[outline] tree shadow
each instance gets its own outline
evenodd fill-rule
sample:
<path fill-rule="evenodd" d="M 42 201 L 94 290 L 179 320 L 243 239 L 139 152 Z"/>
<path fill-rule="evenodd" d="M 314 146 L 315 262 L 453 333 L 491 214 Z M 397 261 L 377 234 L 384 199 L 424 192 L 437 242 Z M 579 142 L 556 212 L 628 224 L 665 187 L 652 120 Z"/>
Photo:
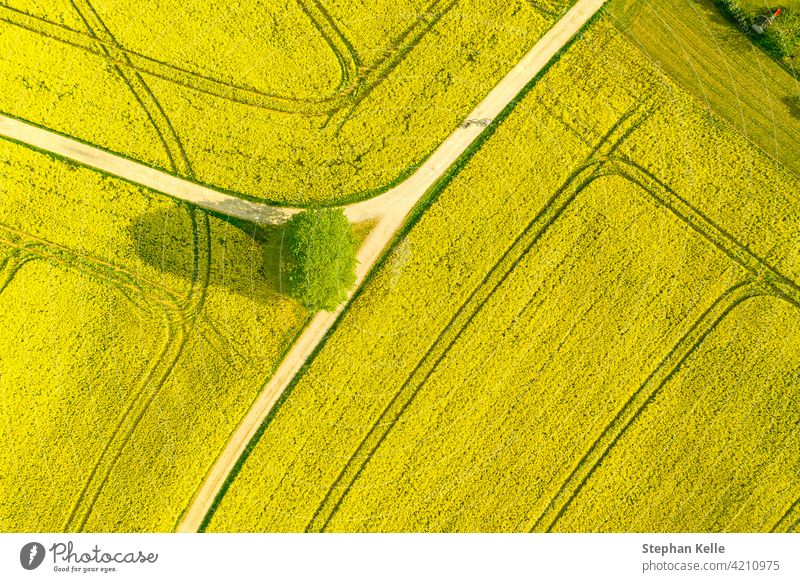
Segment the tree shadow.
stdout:
<path fill-rule="evenodd" d="M 711 0 L 694 0 L 693 4 L 698 14 L 698 18 L 705 18 L 715 26 L 703 30 L 704 34 L 712 35 L 715 43 L 724 45 L 733 50 L 740 51 L 752 51 L 756 46 L 753 42 L 751 31 L 726 13 L 722 7 L 718 6 Z"/>
<path fill-rule="evenodd" d="M 697 11 L 714 23 L 720 25 L 729 25 L 739 32 L 743 32 L 742 27 L 725 13 L 722 7 L 716 6 L 713 0 L 695 0 L 693 3 Z"/>
<path fill-rule="evenodd" d="M 285 268 L 289 256 L 286 236 L 287 230 L 287 224 L 271 225 L 258 224 L 231 217 L 220 217 L 215 220 L 223 222 L 228 226 L 239 230 L 250 243 L 260 247 L 261 257 L 261 274 L 272 290 L 289 295 L 288 284 L 285 275 Z"/>
<path fill-rule="evenodd" d="M 206 239 L 210 248 L 209 265 L 209 287 L 224 289 L 263 304 L 278 295 L 288 295 L 288 287 L 283 268 L 286 261 L 285 226 L 262 225 L 204 212 L 198 208 L 187 212 L 186 206 L 176 205 L 139 215 L 130 223 L 129 232 L 134 241 L 137 254 L 143 262 L 163 272 L 185 279 L 188 287 L 196 270 L 194 255 L 194 237 L 190 212 L 194 212 L 197 219 L 198 239 L 202 248 Z M 208 232 L 205 231 L 204 213 L 208 216 Z M 205 260 L 205 253 L 201 252 L 200 260 Z"/>
<path fill-rule="evenodd" d="M 783 103 L 787 106 L 789 112 L 794 118 L 800 119 L 800 96 L 787 96 L 782 98 Z"/>

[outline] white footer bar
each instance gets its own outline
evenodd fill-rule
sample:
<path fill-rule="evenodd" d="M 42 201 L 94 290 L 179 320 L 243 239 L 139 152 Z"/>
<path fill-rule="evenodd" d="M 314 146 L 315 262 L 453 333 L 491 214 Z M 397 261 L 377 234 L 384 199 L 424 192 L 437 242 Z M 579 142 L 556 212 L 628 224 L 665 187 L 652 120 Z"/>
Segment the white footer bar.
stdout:
<path fill-rule="evenodd" d="M 0 539 L 0 581 L 62 580 L 155 581 L 199 580 L 362 581 L 415 581 L 598 580 L 628 581 L 700 580 L 800 580 L 800 536 L 775 534 L 740 534 L 484 535 L 384 535 L 194 534 L 1 534 Z"/>

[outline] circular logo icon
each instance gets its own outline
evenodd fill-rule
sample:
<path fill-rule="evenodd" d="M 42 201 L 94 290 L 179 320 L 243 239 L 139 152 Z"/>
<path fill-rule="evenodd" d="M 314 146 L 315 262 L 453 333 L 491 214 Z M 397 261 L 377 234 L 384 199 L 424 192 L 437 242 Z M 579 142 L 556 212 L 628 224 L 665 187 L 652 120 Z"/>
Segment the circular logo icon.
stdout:
<path fill-rule="evenodd" d="M 37 542 L 30 542 L 23 546 L 20 552 L 20 562 L 23 568 L 27 570 L 33 570 L 40 566 L 45 557 L 45 549 L 43 545 Z"/>

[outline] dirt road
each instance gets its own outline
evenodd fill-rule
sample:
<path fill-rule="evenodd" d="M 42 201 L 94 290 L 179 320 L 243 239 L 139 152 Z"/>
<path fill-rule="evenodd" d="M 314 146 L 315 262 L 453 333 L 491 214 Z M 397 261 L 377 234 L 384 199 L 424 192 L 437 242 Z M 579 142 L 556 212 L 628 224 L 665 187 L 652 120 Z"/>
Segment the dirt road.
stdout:
<path fill-rule="evenodd" d="M 258 223 L 279 223 L 287 219 L 296 209 L 284 208 L 251 202 L 175 176 L 143 164 L 8 116 L 0 115 L 0 136 L 59 156 L 83 165 L 194 204 L 212 211 Z"/>
<path fill-rule="evenodd" d="M 176 176 L 43 128 L 0 114 L 0 136 L 31 146 L 194 204 L 208 210 L 262 224 L 276 224 L 286 220 L 300 209 L 249 201 Z M 405 181 L 377 197 L 347 206 L 345 211 L 352 222 L 391 217 L 401 221 L 425 193 L 458 158 L 486 127 L 479 124 L 472 124 L 455 130 L 423 164 Z M 605 0 L 579 0 L 574 7 L 557 22 L 495 87 L 467 118 L 477 120 L 490 120 L 495 118 L 506 106 L 572 37 L 589 18 L 604 4 Z"/>
<path fill-rule="evenodd" d="M 0 115 L 0 136 L 59 156 L 216 212 L 257 223 L 276 224 L 286 220 L 299 209 L 251 202 L 175 176 L 84 143 L 10 117 Z M 378 219 L 377 224 L 359 249 L 356 286 L 360 285 L 413 208 L 430 188 L 446 172 L 485 129 L 486 124 L 469 123 L 450 134 L 430 157 L 404 182 L 375 198 L 346 206 L 345 211 L 351 222 Z M 344 304 L 334 312 L 320 312 L 310 321 L 239 425 L 205 477 L 177 527 L 178 532 L 196 532 L 225 481 L 248 444 L 280 396 L 344 309 Z M 502 111 L 601 7 L 606 0 L 580 0 L 549 30 L 468 116 L 470 120 L 492 120 Z"/>
<path fill-rule="evenodd" d="M 323 312 L 315 316 L 288 353 L 269 382 L 259 395 L 208 473 L 177 527 L 178 532 L 197 532 L 222 486 L 246 447 L 280 396 L 344 309 L 343 305 L 333 313 Z M 355 222 L 380 217 L 380 222 L 370 234 L 358 252 L 359 263 L 356 285 L 360 285 L 408 214 L 430 188 L 476 139 L 485 128 L 477 123 L 455 130 L 417 171 L 400 185 L 373 199 L 347 206 L 345 210 L 350 220 Z M 473 111 L 467 119 L 494 119 L 602 6 L 606 0 L 579 0 L 520 61 Z"/>

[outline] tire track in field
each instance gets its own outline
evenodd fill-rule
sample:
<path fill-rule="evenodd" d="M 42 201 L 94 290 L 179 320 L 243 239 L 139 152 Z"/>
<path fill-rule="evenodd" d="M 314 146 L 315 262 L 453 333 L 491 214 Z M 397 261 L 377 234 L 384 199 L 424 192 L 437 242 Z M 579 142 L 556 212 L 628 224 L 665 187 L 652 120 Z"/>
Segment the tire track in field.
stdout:
<path fill-rule="evenodd" d="M 432 0 L 417 17 L 382 49 L 382 54 L 378 59 L 371 63 L 369 71 L 364 77 L 365 79 L 370 74 L 379 78 L 385 77 L 402 59 L 411 50 L 424 38 L 441 19 L 448 12 L 457 4 L 459 0 Z"/>
<path fill-rule="evenodd" d="M 666 208 L 735 263 L 744 268 L 754 279 L 753 284 L 763 289 L 761 295 L 774 295 L 800 308 L 800 288 L 794 283 L 752 252 L 735 238 L 646 169 L 630 159 L 619 156 L 612 161 L 617 173 L 639 187 L 659 205 Z M 639 415 L 647 400 L 632 414 L 630 407 L 641 399 L 636 396 L 646 388 L 655 393 L 661 388 L 647 383 L 634 394 L 595 441 L 551 501 L 544 513 L 534 522 L 531 531 L 550 531 L 602 460 L 611 450 L 597 450 L 601 446 L 613 447 L 621 433 L 614 438 L 609 437 L 609 431 L 626 430 L 635 417 L 620 421 L 622 413 Z M 680 347 L 687 348 L 684 343 L 690 340 L 685 337 L 673 350 L 668 358 Z M 673 358 L 678 368 L 684 359 Z M 715 327 L 718 322 L 709 320 L 707 324 Z M 691 349 L 686 356 L 698 347 L 689 345 Z M 663 361 L 653 373 L 662 369 Z"/>
<path fill-rule="evenodd" d="M 195 209 L 189 209 L 193 235 L 193 259 L 190 290 L 177 309 L 164 307 L 162 324 L 165 335 L 158 355 L 148 363 L 147 371 L 138 382 L 139 386 L 131 397 L 94 465 L 66 520 L 65 531 L 79 531 L 83 530 L 104 487 L 137 427 L 179 360 L 205 298 L 210 274 L 210 227 L 206 213 Z M 124 81 L 144 110 L 160 139 L 174 171 L 192 177 L 193 171 L 179 138 L 159 102 L 137 69 L 130 76 L 125 72 L 129 69 L 115 64 L 114 68 Z M 93 37 L 107 42 L 99 45 L 108 58 L 116 58 L 132 68 L 132 63 L 89 0 L 69 0 Z M 202 217 L 206 242 L 205 248 L 204 273 L 201 278 L 201 251 L 197 220 L 199 212 Z"/>
<path fill-rule="evenodd" d="M 737 530 L 731 527 L 745 510 L 747 504 L 757 495 L 757 491 L 754 487 L 744 501 L 740 502 L 740 507 L 738 511 L 726 521 L 725 527 L 725 531 L 733 532 Z M 776 445 L 775 449 L 785 449 L 788 441 L 795 442 L 797 434 L 800 429 L 800 421 L 794 424 L 794 429 L 786 432 L 779 441 L 773 441 L 772 444 Z M 776 424 L 768 425 L 762 423 L 759 442 L 764 440 L 764 433 L 772 426 L 777 426 Z M 714 511 L 721 501 L 717 500 L 716 504 L 706 513 L 706 517 L 714 514 Z M 773 421 L 777 418 L 783 418 L 783 413 L 772 414 Z M 734 472 L 734 477 L 740 475 L 741 467 Z M 733 484 L 732 480 L 723 492 L 727 492 Z M 770 531 L 774 533 L 773 529 L 781 522 L 777 522 Z M 763 467 L 765 463 L 761 463 L 758 468 Z M 775 466 L 774 459 L 770 466 Z M 754 366 L 750 366 L 751 371 Z M 786 512 L 791 511 L 791 508 Z"/>
<path fill-rule="evenodd" d="M 299 7 L 326 42 L 338 61 L 340 68 L 340 79 L 338 87 L 339 91 L 343 90 L 349 82 L 357 76 L 359 68 L 362 64 L 352 44 L 345 36 L 330 14 L 319 0 L 296 0 Z"/>
<path fill-rule="evenodd" d="M 800 308 L 800 288 L 765 261 L 754 254 L 731 235 L 647 170 L 629 159 L 618 157 L 612 161 L 619 175 L 640 187 L 658 205 L 666 208 L 735 263 L 744 268 L 752 278 L 751 286 L 761 290 L 753 296 L 762 295 L 774 296 Z M 544 513 L 534 522 L 531 531 L 550 531 L 602 460 L 606 457 L 620 436 L 635 419 L 650 399 L 644 399 L 639 408 L 631 409 L 641 401 L 640 392 L 646 389 L 655 394 L 661 385 L 653 385 L 649 379 L 625 405 L 592 445 L 551 501 Z M 672 357 L 676 349 L 684 349 L 687 358 L 698 346 L 691 343 L 691 338 L 685 338 L 673 349 L 667 359 L 672 358 L 674 368 L 668 374 L 662 369 L 667 360 L 661 362 L 654 373 L 661 373 L 667 380 L 680 367 L 685 359 Z M 720 322 L 706 318 L 705 323 L 712 329 Z M 707 332 L 700 339 L 706 338 Z"/>
<path fill-rule="evenodd" d="M 193 178 L 193 173 L 180 139 L 160 103 L 138 71 L 111 31 L 104 22 L 89 0 L 70 0 L 71 4 L 93 38 L 104 42 L 98 42 L 99 47 L 106 58 L 112 60 L 112 67 L 129 89 L 143 110 L 157 134 L 168 157 L 173 171 Z"/>
<path fill-rule="evenodd" d="M 113 287 L 127 294 L 137 295 L 144 301 L 154 301 L 163 309 L 180 311 L 181 302 L 178 297 L 160 285 L 97 257 L 77 253 L 59 244 L 24 232 L 0 222 L 0 243 L 28 256 L 32 259 L 41 259 L 68 269 L 74 269 L 96 281 Z M 144 306 L 137 301 L 136 306 L 149 313 L 153 312 L 151 305 Z"/>
<path fill-rule="evenodd" d="M 678 218 L 736 263 L 745 269 L 758 281 L 768 286 L 773 294 L 800 308 L 800 287 L 763 259 L 751 251 L 731 234 L 714 222 L 698 208 L 694 206 L 641 165 L 625 157 L 615 157 L 613 163 L 620 175 L 639 187 L 659 205 L 668 209 Z"/>
<path fill-rule="evenodd" d="M 601 140 L 582 166 L 575 170 L 535 217 L 522 231 L 458 309 L 401 386 L 396 394 L 372 426 L 336 479 L 305 528 L 307 532 L 324 530 L 370 459 L 399 418 L 409 406 L 417 392 L 441 362 L 475 316 L 551 225 L 585 187 L 603 175 L 604 161 L 647 117 L 647 113 L 637 116 L 638 108 L 623 116 Z"/>
<path fill-rule="evenodd" d="M 237 375 L 243 375 L 244 371 L 243 365 L 237 362 L 248 362 L 248 358 L 238 350 L 230 338 L 226 338 L 223 333 L 219 330 L 216 323 L 212 321 L 207 313 L 202 313 L 202 317 L 198 320 L 201 327 L 198 331 L 199 337 L 208 344 L 209 347 L 215 354 L 220 356 Z"/>
<path fill-rule="evenodd" d="M 548 16 L 552 17 L 557 16 L 558 13 L 556 12 L 548 6 L 543 5 L 542 3 L 535 0 L 527 0 L 527 3 L 536 10 Z"/>
<path fill-rule="evenodd" d="M 65 526 L 65 530 L 81 529 L 88 518 L 91 508 L 123 450 L 128 439 L 177 361 L 188 334 L 183 319 L 188 307 L 196 305 L 191 296 L 181 300 L 165 289 L 98 258 L 85 255 L 80 256 L 65 247 L 0 224 L 0 240 L 13 249 L 12 253 L 25 252 L 24 260 L 38 259 L 82 274 L 97 282 L 117 290 L 135 306 L 151 317 L 161 315 L 164 319 L 165 337 L 158 357 L 152 361 L 141 382 L 141 386 L 129 403 L 97 460 L 72 510 Z M 95 488 L 88 508 L 83 509 L 83 502 L 97 474 L 103 476 Z M 145 388 L 151 383 L 155 386 L 142 406 L 139 413 L 129 420 L 140 402 Z M 109 451 L 114 448 L 116 435 L 120 433 L 125 434 L 115 456 L 109 458 Z M 165 360 L 167 368 L 156 381 L 150 382 L 158 374 L 159 368 Z M 175 357 L 167 358 L 171 351 Z M 79 525 L 74 525 L 75 520 L 80 520 Z M 126 422 L 129 430 L 125 432 Z"/>
<path fill-rule="evenodd" d="M 485 372 L 484 366 L 505 344 L 514 343 L 517 338 L 525 336 L 525 324 L 521 320 L 532 310 L 540 309 L 543 300 L 534 292 L 531 297 L 514 316 L 506 329 L 509 333 L 496 343 L 488 356 L 481 356 L 481 363 L 473 363 L 474 368 L 467 378 L 460 380 L 458 387 L 451 385 L 441 396 L 442 402 L 449 402 L 456 392 L 461 389 L 469 390 L 478 375 Z M 538 377 L 556 360 L 569 340 L 572 331 L 585 316 L 597 307 L 600 300 L 599 296 L 582 307 L 579 314 L 573 320 L 563 338 L 532 374 Z M 505 439 L 502 444 L 495 446 L 491 453 L 483 457 L 480 463 L 464 471 L 459 472 L 459 476 L 468 477 L 482 470 L 482 465 L 492 461 L 510 445 L 518 441 L 521 436 L 511 439 Z M 524 400 L 534 388 L 533 384 L 528 384 L 506 407 L 504 417 L 495 427 L 500 433 L 509 422 L 509 416 Z M 584 242 L 593 240 L 600 230 L 588 229 L 581 233 L 572 246 L 576 248 L 585 249 Z M 518 359 L 523 360 L 535 357 L 534 353 L 539 347 L 530 342 L 524 349 L 520 349 Z M 452 514 L 439 531 L 453 531 L 454 524 L 463 512 L 460 507 L 458 512 Z M 552 271 L 559 272 L 566 267 L 566 257 L 553 266 Z M 452 482 L 449 488 L 443 492 L 445 496 L 457 488 L 457 483 Z M 422 443 L 418 440 L 409 450 L 413 452 L 420 450 Z M 575 263 L 565 273 L 565 277 L 579 267 Z M 500 486 L 513 478 L 508 476 L 496 485 Z M 425 440 L 430 441 L 430 435 L 426 433 Z M 477 441 L 480 437 L 473 437 L 472 441 Z M 511 372 L 507 369 L 504 378 Z M 436 495 L 441 495 L 441 491 Z"/>
<path fill-rule="evenodd" d="M 351 117 L 358 107 L 371 93 L 404 59 L 458 2 L 458 0 L 433 0 L 424 13 L 410 26 L 401 34 L 399 38 L 384 49 L 384 56 L 376 62 L 364 76 L 363 80 L 368 82 L 361 82 L 354 86 L 356 92 L 352 99 L 348 110 L 337 125 L 337 133 Z M 442 8 L 438 9 L 440 4 L 445 4 Z M 346 101 L 343 105 L 347 105 Z"/>
<path fill-rule="evenodd" d="M 770 530 L 771 533 L 789 533 L 795 531 L 800 523 L 800 498 L 798 498 L 786 511 Z"/>
<path fill-rule="evenodd" d="M 192 284 L 186 297 L 181 301 L 178 310 L 164 310 L 165 337 L 160 353 L 152 362 L 135 393 L 130 399 L 111 436 L 107 441 L 71 511 L 65 526 L 65 531 L 83 531 L 97 501 L 138 426 L 177 364 L 189 337 L 195 327 L 203 306 L 209 282 L 211 261 L 210 230 L 208 215 L 199 209 L 190 209 L 193 233 L 193 259 Z"/>
<path fill-rule="evenodd" d="M 647 379 L 627 401 L 580 460 L 542 513 L 528 529 L 532 532 L 550 532 L 611 450 L 621 437 L 662 388 L 678 371 L 684 363 L 696 350 L 704 340 L 731 311 L 746 300 L 770 294 L 762 283 L 747 281 L 735 285 L 716 300 L 700 317 L 683 337 L 657 366 Z"/>
<path fill-rule="evenodd" d="M 149 403 L 158 391 L 159 386 L 164 380 L 176 361 L 186 339 L 185 331 L 170 317 L 165 314 L 162 331 L 164 334 L 158 354 L 154 357 L 144 375 L 138 382 L 139 386 L 128 400 L 128 403 L 101 451 L 71 509 L 63 527 L 64 532 L 79 532 L 83 530 L 104 485 L 130 437 L 141 419 Z M 158 374 L 159 369 L 166 362 L 166 374 Z"/>
<path fill-rule="evenodd" d="M 113 57 L 106 57 L 109 62 L 115 65 L 128 68 L 180 86 L 194 90 L 204 94 L 257 108 L 289 113 L 304 113 L 310 115 L 320 115 L 327 112 L 324 99 L 316 100 L 298 99 L 276 95 L 212 78 L 195 72 L 189 71 L 131 50 L 121 46 L 118 50 L 126 55 L 131 64 Z M 72 29 L 65 26 L 21 11 L 0 3 L 0 22 L 23 29 L 46 38 L 97 56 L 106 56 L 101 46 L 116 47 L 113 43 Z"/>
<path fill-rule="evenodd" d="M 398 392 L 378 418 L 338 477 L 306 528 L 307 532 L 323 531 L 339 508 L 340 504 L 371 458 L 401 416 L 412 402 L 417 393 L 451 349 L 474 318 L 549 227 L 563 212 L 580 191 L 602 175 L 593 164 L 574 175 L 575 181 L 580 180 L 578 187 L 565 189 L 559 193 L 559 198 L 553 201 L 535 222 L 531 224 L 493 267 L 460 307 L 401 386 Z"/>
<path fill-rule="evenodd" d="M 27 252 L 25 247 L 19 248 L 12 247 L 5 255 L 0 263 L 0 295 L 5 290 L 22 267 L 28 262 L 35 258 L 31 253 Z"/>
<path fill-rule="evenodd" d="M 760 259 L 644 169 L 626 160 L 617 156 L 610 158 L 621 142 L 629 136 L 647 116 L 646 113 L 638 122 L 627 127 L 619 141 L 605 152 L 598 152 L 597 157 L 602 165 L 611 160 L 614 174 L 624 177 L 637 184 L 656 199 L 657 203 L 666 207 L 674 214 L 731 258 L 755 276 L 758 288 L 768 287 L 772 292 L 793 303 L 800 297 L 794 284 Z M 408 385 L 412 378 L 419 375 L 424 362 L 430 359 L 435 347 L 441 344 L 445 336 L 463 312 L 465 302 L 406 382 L 364 439 L 349 463 L 345 467 L 308 524 L 306 531 L 322 531 L 336 512 L 342 500 L 388 432 L 413 398 L 415 391 L 409 390 Z M 462 327 L 424 376 L 417 388 L 423 384 L 463 329 Z M 652 186 L 656 186 L 667 194 L 660 197 Z M 476 309 L 473 314 L 479 310 L 485 300 Z M 471 302 L 475 293 L 466 301 Z"/>
<path fill-rule="evenodd" d="M 319 98 L 293 98 L 270 93 L 224 81 L 184 69 L 120 46 L 115 40 L 86 34 L 0 3 L 0 21 L 92 54 L 103 56 L 116 67 L 124 68 L 137 74 L 142 73 L 215 97 L 249 106 L 278 112 L 311 116 L 330 115 L 353 103 L 353 92 L 361 86 L 372 87 L 380 84 L 405 55 L 432 29 L 431 15 L 443 0 L 433 0 L 421 15 L 392 43 L 383 50 L 388 54 L 397 55 L 388 66 L 380 67 L 374 65 L 362 73 L 362 64 L 352 44 L 319 0 L 296 0 L 300 8 L 331 49 L 341 69 L 339 89 L 331 95 Z"/>

